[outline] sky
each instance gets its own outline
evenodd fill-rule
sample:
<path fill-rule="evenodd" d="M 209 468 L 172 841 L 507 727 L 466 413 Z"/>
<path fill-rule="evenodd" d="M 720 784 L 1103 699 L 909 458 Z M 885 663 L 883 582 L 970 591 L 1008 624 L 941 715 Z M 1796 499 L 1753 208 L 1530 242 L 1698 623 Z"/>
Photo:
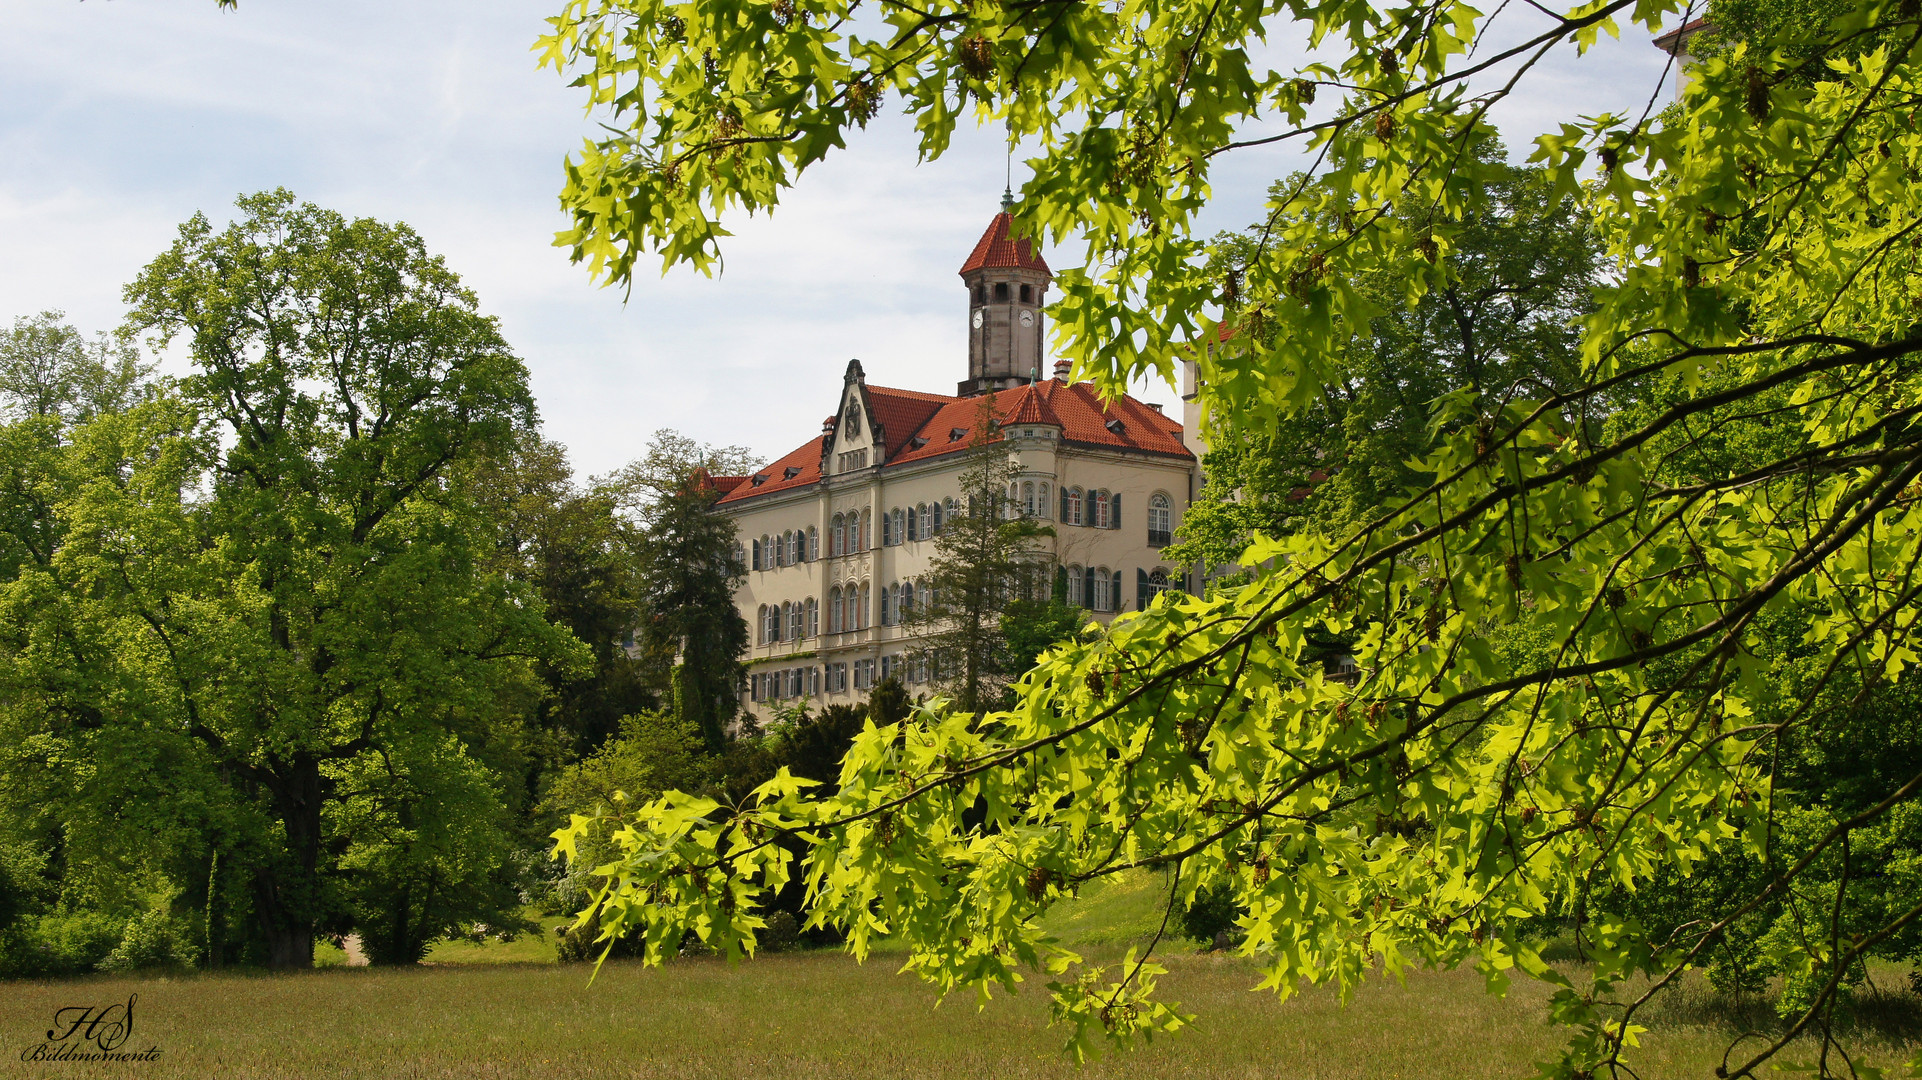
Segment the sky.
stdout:
<path fill-rule="evenodd" d="M 0 320 L 56 308 L 85 331 L 113 329 L 125 314 L 120 291 L 196 210 L 225 223 L 236 195 L 279 187 L 348 215 L 406 221 L 462 276 L 529 366 L 546 436 L 566 445 L 578 474 L 603 474 L 640 455 L 651 432 L 671 427 L 706 443 L 748 446 L 771 459 L 808 440 L 833 410 L 848 359 L 860 358 L 871 383 L 947 393 L 966 373 L 966 296 L 956 272 L 997 209 L 1006 165 L 1004 140 L 994 131 L 965 131 L 939 161 L 917 164 L 910 123 L 890 110 L 802 180 L 771 216 L 729 218 L 721 274 L 638 272 L 631 296 L 595 285 L 551 240 L 568 223 L 557 202 L 565 156 L 596 128 L 565 79 L 537 67 L 531 46 L 555 0 L 242 0 L 239 11 L 219 11 L 212 0 L 0 0 Z M 1532 73 L 1530 88 L 1494 113 L 1511 148 L 1577 114 L 1642 111 L 1667 60 L 1643 32 L 1627 29 L 1577 64 L 1570 53 Z M 1234 153 L 1216 172 L 1206 231 L 1238 227 L 1254 217 L 1268 183 L 1302 165 L 1293 147 Z M 1173 405 L 1173 389 L 1143 384 L 1137 396 Z M 1280 33 L 1269 50 L 1277 62 L 1294 55 Z M 1045 252 L 1058 270 L 1073 254 Z"/>

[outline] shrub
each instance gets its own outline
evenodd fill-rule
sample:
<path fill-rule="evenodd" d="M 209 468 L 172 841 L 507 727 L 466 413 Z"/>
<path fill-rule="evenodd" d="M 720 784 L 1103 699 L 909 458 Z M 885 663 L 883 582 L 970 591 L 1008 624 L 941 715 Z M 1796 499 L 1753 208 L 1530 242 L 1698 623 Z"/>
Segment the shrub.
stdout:
<path fill-rule="evenodd" d="M 190 968 L 196 964 L 198 951 L 193 942 L 191 931 L 184 921 L 175 918 L 165 911 L 155 909 L 127 921 L 117 946 L 96 964 L 100 971 L 117 972 L 160 968 L 167 969 Z"/>
<path fill-rule="evenodd" d="M 1181 929 L 1185 936 L 1205 943 L 1218 944 L 1223 934 L 1235 937 L 1235 923 L 1242 912 L 1234 902 L 1231 890 L 1224 884 L 1197 892 L 1190 906 L 1180 916 Z"/>
<path fill-rule="evenodd" d="M 757 935 L 760 949 L 770 953 L 791 951 L 799 944 L 799 925 L 794 915 L 786 910 L 776 910 L 766 918 L 766 925 Z"/>
<path fill-rule="evenodd" d="M 93 911 L 62 911 L 18 920 L 0 940 L 0 978 L 29 978 L 71 975 L 91 971 L 114 950 L 125 934 L 125 919 Z"/>

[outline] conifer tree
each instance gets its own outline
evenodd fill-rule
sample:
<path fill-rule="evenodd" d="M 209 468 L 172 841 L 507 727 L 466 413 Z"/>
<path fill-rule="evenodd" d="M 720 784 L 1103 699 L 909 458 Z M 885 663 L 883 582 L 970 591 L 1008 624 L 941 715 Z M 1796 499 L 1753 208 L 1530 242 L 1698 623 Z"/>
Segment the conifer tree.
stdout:
<path fill-rule="evenodd" d="M 973 714 L 1000 702 L 1000 690 L 1015 673 L 1001 670 L 1005 646 L 1002 618 L 1012 605 L 1044 595 L 1051 573 L 1050 559 L 1033 541 L 1054 532 L 1029 518 L 1009 493 L 1017 473 L 995 419 L 993 393 L 981 399 L 967 465 L 960 478 L 959 511 L 946 519 L 934 539 L 935 555 L 922 583 L 928 586 L 928 600 L 903 605 L 903 622 L 922 639 L 915 658 L 927 661 L 934 681 L 949 691 L 958 710 Z"/>

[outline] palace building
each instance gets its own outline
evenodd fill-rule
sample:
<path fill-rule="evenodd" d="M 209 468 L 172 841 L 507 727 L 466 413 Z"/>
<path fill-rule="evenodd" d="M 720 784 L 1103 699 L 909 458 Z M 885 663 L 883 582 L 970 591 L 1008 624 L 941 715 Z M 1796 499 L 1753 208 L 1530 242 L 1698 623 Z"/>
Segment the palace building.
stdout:
<path fill-rule="evenodd" d="M 1160 558 L 1198 484 L 1197 457 L 1179 422 L 1129 395 L 1104 402 L 1091 384 L 1068 382 L 1065 361 L 1043 380 L 1043 307 L 1052 272 L 1028 240 L 1011 238 L 1006 201 L 959 271 L 968 295 L 968 376 L 952 395 L 871 385 L 859 360 L 850 362 L 820 433 L 751 477 L 716 478 L 727 492 L 717 506 L 736 522 L 748 574 L 735 599 L 751 630 L 744 708 L 761 716 L 786 699 L 856 702 L 878 681 L 897 674 L 913 689 L 927 674 L 907 661 L 915 644 L 901 617 L 929 595 L 922 579 L 934 554 L 931 538 L 960 507 L 960 480 L 974 444 L 984 396 L 991 394 L 996 429 L 1018 476 L 1009 494 L 1017 512 L 1043 520 L 1055 531 L 1039 552 L 1065 571 L 1067 599 L 1102 620 L 1143 606 L 1161 589 L 1184 586 L 1180 570 Z"/>

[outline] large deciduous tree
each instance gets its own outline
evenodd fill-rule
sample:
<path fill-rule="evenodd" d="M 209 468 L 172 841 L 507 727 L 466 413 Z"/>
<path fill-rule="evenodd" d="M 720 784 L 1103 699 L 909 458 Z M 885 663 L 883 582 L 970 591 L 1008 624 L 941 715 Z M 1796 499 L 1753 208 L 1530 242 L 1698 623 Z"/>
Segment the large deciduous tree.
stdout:
<path fill-rule="evenodd" d="M 390 957 L 417 957 L 420 943 L 462 920 L 513 920 L 495 880 L 510 852 L 500 843 L 498 776 L 525 752 L 501 700 L 535 660 L 563 658 L 573 642 L 543 620 L 537 595 L 478 568 L 487 525 L 448 477 L 469 456 L 509 452 L 533 420 L 525 369 L 455 275 L 406 226 L 343 218 L 277 191 L 240 199 L 240 219 L 219 230 L 198 214 L 127 289 L 133 329 L 184 343 L 196 369 L 170 395 L 84 426 L 37 486 L 41 523 L 9 531 L 28 558 L 0 591 L 9 740 L 37 748 L 42 767 L 86 761 L 72 794 L 108 832 L 130 806 L 157 838 L 180 831 L 199 837 L 200 877 L 251 923 L 252 956 L 277 968 L 311 964 L 316 931 L 392 923 Z"/>
<path fill-rule="evenodd" d="M 1436 425 L 1430 412 L 1439 398 L 1473 401 L 1535 399 L 1580 386 L 1580 321 L 1604 267 L 1599 242 L 1573 191 L 1557 190 L 1543 169 L 1507 164 L 1502 146 L 1490 138 L 1473 149 L 1489 168 L 1483 200 L 1456 225 L 1438 285 L 1409 304 L 1405 267 L 1384 265 L 1354 281 L 1373 307 L 1335 362 L 1341 376 L 1321 383 L 1316 398 L 1267 426 L 1251 427 L 1218 413 L 1203 461 L 1206 482 L 1198 500 L 1183 513 L 1182 542 L 1167 557 L 1214 567 L 1232 565 L 1255 534 L 1279 535 L 1307 527 L 1337 533 L 1379 516 L 1388 504 L 1425 485 L 1418 465 L 1442 437 L 1474 415 L 1465 409 Z M 1217 236 L 1211 256 L 1225 280 L 1259 257 L 1278 222 L 1265 219 L 1245 231 Z M 1236 328 L 1237 297 L 1224 308 L 1227 332 L 1273 334 L 1286 328 L 1253 312 Z M 1308 179 L 1299 176 L 1277 184 L 1271 193 L 1281 197 Z M 1435 225 L 1430 207 L 1398 207 L 1394 212 L 1426 215 Z"/>
<path fill-rule="evenodd" d="M 1636 87 L 1631 111 L 1571 116 L 1532 142 L 1545 196 L 1578 201 L 1610 266 L 1588 300 L 1573 372 L 1537 388 L 1448 394 L 1428 409 L 1435 436 L 1410 469 L 1421 486 L 1351 520 L 1257 540 L 1237 558 L 1250 582 L 1207 598 L 1169 597 L 1041 660 L 1009 709 L 975 717 L 923 713 L 858 737 L 836 795 L 815 801 L 778 775 L 745 809 L 670 794 L 638 811 L 598 913 L 610 934 L 642 926 L 657 952 L 690 925 L 729 950 L 752 945 L 754 902 L 791 872 L 779 838 L 807 835 L 815 918 L 844 926 L 858 951 L 884 929 L 909 947 L 908 965 L 945 990 L 1012 979 L 1023 962 L 1079 963 L 1040 931 L 1037 916 L 1080 883 L 1135 867 L 1169 867 L 1175 906 L 1204 890 L 1241 912 L 1242 948 L 1284 995 L 1304 980 L 1350 985 L 1381 964 L 1477 965 L 1498 988 L 1515 969 L 1554 985 L 1552 1013 L 1573 1035 L 1550 1075 L 1630 1075 L 1646 1002 L 1792 891 L 1808 916 L 1757 946 L 1802 986 L 1780 1033 L 1732 1048 L 1724 1073 L 1753 1076 L 1803 1033 L 1827 1040 L 1848 973 L 1922 919 L 1922 891 L 1877 885 L 1864 905 L 1849 853 L 1918 806 L 1922 775 L 1868 769 L 1832 813 L 1788 822 L 1772 797 L 1780 746 L 1831 747 L 1843 725 L 1876 725 L 1918 653 L 1922 492 L 1921 138 L 1910 118 L 1922 22 L 1913 4 L 1867 0 L 1750 22 L 1746 36 L 1703 60 L 1670 110 L 1655 85 Z M 1625 18 L 1650 31 L 1694 13 L 1673 0 L 1475 9 L 1464 3 L 889 3 L 693 3 L 569 0 L 543 44 L 619 129 L 571 162 L 564 197 L 576 224 L 561 240 L 603 277 L 623 283 L 646 252 L 702 266 L 716 255 L 725 208 L 764 209 L 892 96 L 915 118 L 923 155 L 938 156 L 963 120 L 987 121 L 1038 148 L 1015 227 L 1085 249 L 1084 267 L 1057 275 L 1059 340 L 1081 371 L 1112 390 L 1192 355 L 1213 428 L 1258 432 L 1311 409 L 1350 375 L 1391 279 L 1413 305 L 1467 276 L 1449 257 L 1513 173 L 1484 154 L 1492 108 L 1587 54 Z M 1193 228 L 1223 156 L 1293 140 L 1312 153 L 1313 169 L 1261 207 L 1265 242 L 1224 262 Z M 1076 1050 L 1183 1022 L 1154 992 L 1153 963 L 1139 956 L 1119 968 L 1069 970 L 1051 988 Z M 1699 917 L 1660 929 L 1585 905 L 1741 849 L 1762 868 Z M 1527 934 L 1535 916 L 1577 913 L 1591 965 L 1574 978 L 1542 962 Z M 1295 70 L 1258 67 L 1254 45 L 1286 34 L 1316 50 Z M 1324 633 L 1352 642 L 1355 678 L 1327 679 L 1310 657 Z M 1209 352 L 1226 301 L 1241 332 Z"/>

